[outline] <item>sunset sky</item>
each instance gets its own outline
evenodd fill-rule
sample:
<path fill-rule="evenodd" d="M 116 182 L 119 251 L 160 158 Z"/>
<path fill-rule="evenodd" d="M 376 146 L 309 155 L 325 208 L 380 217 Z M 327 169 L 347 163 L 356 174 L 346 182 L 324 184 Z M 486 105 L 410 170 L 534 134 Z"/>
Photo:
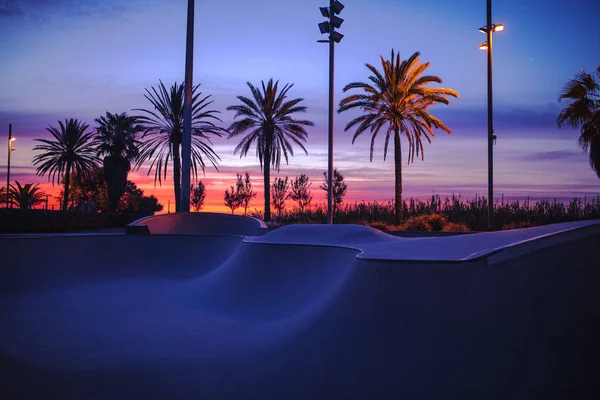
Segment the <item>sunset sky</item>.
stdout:
<path fill-rule="evenodd" d="M 42 183 L 50 194 L 58 194 L 59 187 L 52 188 L 45 177 L 36 176 L 32 164 L 34 139 L 50 137 L 45 128 L 67 118 L 79 118 L 94 127 L 94 119 L 108 111 L 131 113 L 131 109 L 149 107 L 143 91 L 162 79 L 167 85 L 184 79 L 187 0 L 0 0 L 0 136 L 5 144 L 11 122 L 17 150 L 12 153 L 11 181 Z M 600 182 L 577 144 L 577 130 L 556 127 L 556 117 L 561 107 L 557 100 L 562 85 L 582 68 L 590 71 L 600 63 L 600 3 L 594 0 L 495 0 L 494 23 L 504 23 L 507 29 L 494 35 L 494 75 L 495 131 L 499 138 L 495 148 L 496 194 L 519 197 L 555 197 L 594 196 L 600 193 Z M 404 192 L 407 197 L 459 193 L 466 197 L 487 193 L 486 56 L 477 46 L 486 38 L 477 29 L 485 24 L 485 0 L 345 0 L 340 32 L 346 36 L 336 48 L 335 95 L 338 104 L 345 84 L 369 77 L 365 62 L 379 66 L 379 55 L 387 57 L 393 47 L 405 58 L 419 50 L 423 61 L 432 62 L 428 72 L 442 77 L 444 86 L 458 90 L 461 96 L 449 105 L 432 109 L 453 130 L 452 136 L 439 131 L 431 145 L 425 144 L 425 161 L 418 160 L 404 168 Z M 308 156 L 298 150 L 288 165 L 283 164 L 279 176 L 293 177 L 305 172 L 312 178 L 315 201 L 324 202 L 324 192 L 318 188 L 327 167 L 327 109 L 328 47 L 315 41 L 322 38 L 316 24 L 322 21 L 318 6 L 328 6 L 328 0 L 196 0 L 194 78 L 204 94 L 211 95 L 226 128 L 234 116 L 224 108 L 237 102 L 237 95 L 250 95 L 245 81 L 257 84 L 272 77 L 294 85 L 289 96 L 304 98 L 308 111 L 305 117 L 314 121 L 307 144 Z M 383 139 L 377 142 L 374 162 L 369 162 L 369 138 L 366 134 L 351 145 L 352 132 L 344 132 L 345 125 L 355 114 L 335 115 L 335 166 L 345 175 L 349 189 L 346 200 L 391 200 L 393 196 L 393 156 L 383 163 Z M 232 154 L 237 141 L 216 138 L 213 147 L 221 158 L 219 172 L 209 168 L 203 180 L 209 191 L 206 210 L 225 211 L 222 192 L 234 182 L 236 173 L 249 172 L 258 191 L 262 190 L 261 172 L 253 149 L 242 159 Z M 155 194 L 166 209 L 169 199 L 174 210 L 172 181 L 155 188 L 146 166 L 129 176 L 147 195 Z M 6 185 L 6 146 L 0 152 L 1 184 Z M 261 192 L 250 207 L 261 207 Z"/>

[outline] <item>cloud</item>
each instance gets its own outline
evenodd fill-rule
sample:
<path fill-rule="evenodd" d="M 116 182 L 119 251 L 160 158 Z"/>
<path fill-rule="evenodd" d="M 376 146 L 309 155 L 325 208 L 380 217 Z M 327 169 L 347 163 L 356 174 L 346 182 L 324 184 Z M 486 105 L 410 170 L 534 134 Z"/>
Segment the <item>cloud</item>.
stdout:
<path fill-rule="evenodd" d="M 538 152 L 520 155 L 514 156 L 513 159 L 521 161 L 560 161 L 573 160 L 580 161 L 584 153 L 575 151 L 561 150 L 556 151 Z"/>
<path fill-rule="evenodd" d="M 139 1 L 135 0 L 109 0 L 105 1 L 87 0 L 0 0 L 0 18 L 26 19 L 33 20 L 37 22 L 50 20 L 56 17 L 63 17 L 67 16 L 76 17 L 110 17 L 119 16 L 135 8 Z"/>

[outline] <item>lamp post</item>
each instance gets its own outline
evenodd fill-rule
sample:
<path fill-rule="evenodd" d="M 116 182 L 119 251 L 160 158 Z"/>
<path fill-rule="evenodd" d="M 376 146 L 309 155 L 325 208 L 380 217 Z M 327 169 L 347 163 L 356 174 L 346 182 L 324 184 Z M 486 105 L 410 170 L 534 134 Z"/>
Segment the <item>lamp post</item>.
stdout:
<path fill-rule="evenodd" d="M 181 151 L 182 162 L 180 200 L 179 208 L 181 212 L 189 212 L 190 208 L 190 186 L 191 164 L 191 137 L 192 107 L 193 75 L 193 53 L 194 19 L 194 10 L 195 0 L 188 0 L 187 23 L 186 52 L 185 77 L 184 88 L 185 88 L 184 107 L 184 118 L 182 144 L 182 153 Z"/>
<path fill-rule="evenodd" d="M 12 146 L 12 144 L 16 139 L 12 137 L 12 124 L 9 124 L 8 145 L 8 151 L 7 172 L 7 176 L 6 199 L 6 208 L 12 208 L 12 204 L 10 201 L 10 170 L 11 152 L 17 149 Z"/>
<path fill-rule="evenodd" d="M 487 50 L 487 85 L 488 131 L 488 210 L 487 214 L 488 220 L 488 231 L 493 231 L 493 148 L 496 138 L 493 128 L 493 98 L 492 75 L 492 36 L 493 32 L 498 32 L 504 30 L 504 24 L 492 24 L 492 0 L 487 0 L 487 12 L 486 25 L 478 30 L 486 35 L 486 41 L 479 45 L 479 49 L 483 50 Z"/>
<path fill-rule="evenodd" d="M 329 43 L 329 106 L 328 129 L 328 159 L 327 206 L 327 224 L 333 224 L 333 176 L 334 172 L 333 165 L 333 142 L 334 120 L 334 44 L 342 41 L 343 35 L 334 30 L 340 27 L 344 20 L 337 16 L 345 6 L 336 0 L 330 0 L 330 7 L 319 7 L 323 17 L 328 18 L 328 20 L 318 24 L 321 34 L 328 34 L 328 39 L 324 40 L 318 40 L 318 42 L 325 43 Z"/>

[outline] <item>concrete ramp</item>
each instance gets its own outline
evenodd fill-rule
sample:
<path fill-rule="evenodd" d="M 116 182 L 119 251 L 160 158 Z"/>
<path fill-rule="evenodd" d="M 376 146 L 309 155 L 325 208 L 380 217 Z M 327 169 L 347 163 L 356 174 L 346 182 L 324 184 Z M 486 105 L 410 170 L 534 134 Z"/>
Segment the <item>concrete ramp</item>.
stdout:
<path fill-rule="evenodd" d="M 352 264 L 358 251 L 350 249 L 292 245 L 275 245 L 252 243 L 243 243 L 231 257 L 218 268 L 186 285 L 181 289 L 187 306 L 202 310 L 234 316 L 243 320 L 262 321 L 277 321 L 290 319 L 317 309 L 328 303 L 340 288 L 343 283 L 353 272 Z"/>
<path fill-rule="evenodd" d="M 600 269 L 598 220 L 508 232 L 474 234 L 459 238 L 396 238 L 362 226 L 289 226 L 256 238 L 229 235 L 69 236 L 7 238 L 0 241 L 0 251 L 10 257 L 0 270 L 0 340 L 1 398 L 158 398 L 181 399 L 203 397 L 213 399 L 267 398 L 280 399 L 347 399 L 351 398 L 466 399 L 599 398 L 597 373 L 600 369 Z"/>
<path fill-rule="evenodd" d="M 236 215 L 218 213 L 198 212 L 192 212 L 188 213 L 160 214 L 143 218 L 133 222 L 126 227 L 126 233 L 131 234 L 195 234 L 226 235 L 236 235 L 251 236 L 264 233 L 261 231 L 267 229 L 266 224 L 261 220 L 251 217 Z"/>

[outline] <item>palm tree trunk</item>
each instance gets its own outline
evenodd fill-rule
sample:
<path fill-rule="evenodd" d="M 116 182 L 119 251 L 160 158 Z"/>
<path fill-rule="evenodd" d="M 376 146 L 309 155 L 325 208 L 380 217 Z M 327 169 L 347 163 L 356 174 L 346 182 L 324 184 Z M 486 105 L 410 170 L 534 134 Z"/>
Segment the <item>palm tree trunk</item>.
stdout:
<path fill-rule="evenodd" d="M 71 167 L 71 162 L 67 162 L 66 170 L 64 176 L 65 182 L 63 196 L 63 210 L 67 212 L 69 197 L 70 173 Z"/>
<path fill-rule="evenodd" d="M 270 153 L 273 134 L 274 133 L 270 132 L 267 135 L 265 147 L 264 166 L 264 220 L 269 221 L 271 216 L 270 213 L 270 167 L 271 155 Z"/>
<path fill-rule="evenodd" d="M 181 187 L 181 168 L 180 147 L 178 142 L 174 140 L 173 147 L 173 173 L 175 196 L 175 204 L 176 212 L 180 212 Z"/>
<path fill-rule="evenodd" d="M 399 129 L 396 128 L 394 135 L 394 149 L 395 171 L 395 221 L 398 226 L 402 221 L 403 213 L 402 190 L 402 164 L 401 143 L 400 138 Z"/>

